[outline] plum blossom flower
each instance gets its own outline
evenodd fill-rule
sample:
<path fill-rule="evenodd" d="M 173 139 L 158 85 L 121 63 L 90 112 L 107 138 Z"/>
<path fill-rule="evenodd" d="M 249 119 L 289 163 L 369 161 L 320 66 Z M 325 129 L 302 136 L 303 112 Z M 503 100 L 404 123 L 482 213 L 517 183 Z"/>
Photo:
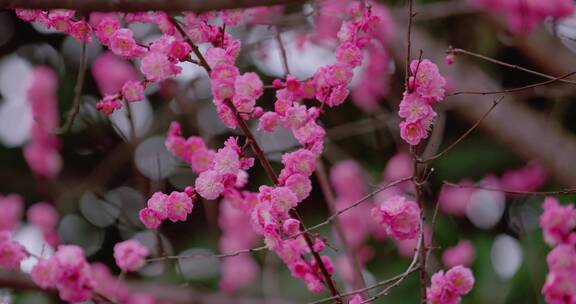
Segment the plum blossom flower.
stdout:
<path fill-rule="evenodd" d="M 117 243 L 114 247 L 114 258 L 118 266 L 121 270 L 126 272 L 131 271 L 136 271 L 144 264 L 145 260 L 149 253 L 148 249 L 142 245 L 139 241 L 133 239 Z"/>
<path fill-rule="evenodd" d="M 416 202 L 409 200 L 402 196 L 393 196 L 380 204 L 380 206 L 373 208 L 371 212 L 372 216 L 378 223 L 382 224 L 388 233 L 397 240 L 404 240 L 416 238 L 420 229 L 420 210 Z"/>

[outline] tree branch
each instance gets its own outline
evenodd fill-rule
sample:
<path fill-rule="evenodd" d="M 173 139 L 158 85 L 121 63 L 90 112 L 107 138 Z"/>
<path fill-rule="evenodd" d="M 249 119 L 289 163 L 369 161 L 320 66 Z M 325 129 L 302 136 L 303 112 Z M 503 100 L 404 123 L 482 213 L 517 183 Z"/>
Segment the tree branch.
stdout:
<path fill-rule="evenodd" d="M 0 0 L 0 8 L 52 9 L 70 9 L 83 12 L 97 11 L 104 12 L 110 12 L 114 11 L 125 12 L 156 11 L 175 12 L 188 11 L 197 13 L 215 10 L 219 10 L 265 6 L 303 3 L 303 0 L 197 0 L 94 0 Z"/>

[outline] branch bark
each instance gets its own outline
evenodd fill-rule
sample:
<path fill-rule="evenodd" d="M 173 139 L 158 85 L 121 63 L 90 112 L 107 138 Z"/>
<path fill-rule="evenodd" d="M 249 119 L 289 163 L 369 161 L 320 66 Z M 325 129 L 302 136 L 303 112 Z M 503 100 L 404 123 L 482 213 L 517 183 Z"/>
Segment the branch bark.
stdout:
<path fill-rule="evenodd" d="M 95 11 L 105 12 L 118 11 L 127 12 L 148 11 L 152 10 L 156 11 L 175 12 L 181 11 L 202 12 L 217 10 L 243 8 L 289 4 L 303 3 L 303 0 L 203 0 L 101 0 L 0 0 L 0 8 L 16 8 L 39 9 L 71 9 L 84 12 Z"/>

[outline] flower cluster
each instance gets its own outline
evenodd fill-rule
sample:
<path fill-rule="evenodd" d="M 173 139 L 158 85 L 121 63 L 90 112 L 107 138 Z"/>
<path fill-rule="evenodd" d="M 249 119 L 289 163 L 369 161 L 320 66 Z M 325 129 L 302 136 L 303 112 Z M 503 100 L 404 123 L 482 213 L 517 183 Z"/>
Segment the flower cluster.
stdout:
<path fill-rule="evenodd" d="M 28 257 L 28 253 L 23 246 L 16 242 L 12 241 L 11 236 L 11 232 L 7 231 L 0 231 L 0 268 L 13 269 L 19 269 L 21 261 Z"/>
<path fill-rule="evenodd" d="M 145 258 L 149 255 L 148 249 L 142 245 L 139 241 L 132 239 L 115 244 L 114 249 L 114 258 L 118 266 L 121 270 L 125 272 L 134 271 L 138 270 L 145 262 Z"/>
<path fill-rule="evenodd" d="M 85 301 L 91 298 L 94 288 L 95 283 L 91 274 L 91 269 L 85 258 L 82 248 L 74 245 L 61 245 L 53 256 L 47 259 L 40 259 L 34 267 L 32 271 L 32 279 L 36 284 L 42 288 L 57 288 L 61 299 L 70 302 L 80 302 Z"/>
<path fill-rule="evenodd" d="M 17 16 L 23 20 L 29 22 L 37 22 L 44 25 L 48 28 L 57 30 L 70 35 L 80 41 L 87 42 L 91 42 L 91 36 L 93 31 L 91 26 L 86 21 L 74 19 L 76 11 L 63 9 L 55 9 L 46 11 L 33 9 L 15 9 Z"/>
<path fill-rule="evenodd" d="M 540 218 L 540 225 L 543 231 L 544 239 L 549 245 L 554 247 L 547 257 L 547 262 L 549 270 L 546 281 L 542 289 L 542 292 L 547 302 L 551 304 L 570 303 L 576 301 L 576 232 L 574 232 L 576 225 L 576 210 L 572 204 L 562 206 L 557 199 L 550 197 L 546 197 L 543 204 L 544 211 Z"/>
<path fill-rule="evenodd" d="M 420 215 L 421 211 L 417 203 L 407 199 L 403 196 L 394 196 L 381 203 L 379 207 L 376 207 L 371 210 L 372 217 L 379 223 L 383 225 L 389 235 L 398 240 L 404 240 L 416 238 L 420 229 Z"/>
<path fill-rule="evenodd" d="M 557 19 L 570 16 L 574 11 L 574 2 L 570 0 L 527 1 L 521 0 L 469 0 L 470 3 L 478 7 L 494 12 L 503 14 L 507 20 L 509 28 L 513 33 L 529 33 L 539 24 L 544 21 L 547 17 L 551 17 Z"/>
<path fill-rule="evenodd" d="M 437 114 L 431 106 L 444 98 L 446 82 L 445 78 L 440 74 L 437 66 L 429 60 L 425 59 L 423 60 L 414 60 L 410 65 L 410 71 L 411 75 L 408 82 L 408 87 L 404 93 L 399 108 L 399 116 L 404 119 L 400 124 L 400 133 L 402 138 L 410 145 L 415 146 L 419 144 L 421 140 L 426 138 Z"/>
<path fill-rule="evenodd" d="M 361 109 L 367 112 L 377 109 L 379 101 L 389 93 L 390 56 L 387 47 L 395 33 L 396 26 L 387 7 L 375 1 L 365 1 L 366 5 L 370 7 L 370 14 L 372 18 L 368 23 L 368 29 L 367 34 L 373 39 L 364 46 L 359 47 L 367 50 L 367 57 L 360 71 L 359 80 L 352 86 L 352 102 Z M 347 36 L 351 28 L 348 18 L 351 14 L 357 18 L 362 18 L 363 8 L 349 0 L 328 0 L 316 4 L 320 7 L 314 17 L 316 28 L 316 39 L 323 41 L 328 41 Z M 337 59 L 341 61 L 342 55 L 351 54 L 341 51 L 347 47 L 339 46 L 336 53 Z M 343 28 L 342 23 L 349 23 Z"/>
<path fill-rule="evenodd" d="M 31 132 L 31 140 L 26 145 L 23 150 L 26 161 L 31 169 L 37 176 L 49 179 L 54 179 L 60 171 L 62 166 L 62 160 L 59 154 L 60 142 L 57 136 L 51 131 L 58 128 L 57 78 L 54 72 L 49 68 L 45 66 L 40 66 L 34 70 L 31 83 L 27 92 L 28 100 L 31 106 L 34 122 Z"/>
<path fill-rule="evenodd" d="M 148 229 L 156 229 L 161 225 L 162 221 L 168 219 L 173 222 L 182 221 L 186 221 L 187 217 L 192 211 L 196 198 L 196 194 L 193 188 L 187 187 L 184 192 L 173 191 L 168 195 L 161 192 L 155 192 L 147 202 L 147 207 L 140 210 L 139 215 L 141 221 Z"/>
<path fill-rule="evenodd" d="M 431 279 L 431 286 L 427 288 L 427 304 L 446 304 L 459 303 L 462 296 L 470 292 L 474 284 L 474 277 L 472 271 L 464 266 L 459 265 L 452 268 L 446 272 L 440 271 L 434 274 Z"/>

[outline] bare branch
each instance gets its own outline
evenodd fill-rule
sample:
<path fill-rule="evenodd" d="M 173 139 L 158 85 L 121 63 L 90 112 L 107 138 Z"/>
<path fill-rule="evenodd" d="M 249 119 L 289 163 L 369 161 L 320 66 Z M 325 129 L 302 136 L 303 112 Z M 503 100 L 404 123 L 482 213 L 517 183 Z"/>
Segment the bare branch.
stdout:
<path fill-rule="evenodd" d="M 420 163 L 427 163 L 442 157 L 445 155 L 463 140 L 481 124 L 492 111 L 499 103 L 504 97 L 502 97 L 495 101 L 485 114 L 469 129 L 455 141 L 443 150 L 437 154 L 426 159 L 419 160 Z"/>
<path fill-rule="evenodd" d="M 478 185 L 462 185 L 444 181 L 443 184 L 451 187 L 462 188 L 468 188 L 485 190 L 490 191 L 501 192 L 514 195 L 523 195 L 527 196 L 532 195 L 544 195 L 542 196 L 551 195 L 571 195 L 576 194 L 576 188 L 571 188 L 553 191 L 522 191 L 507 189 L 491 187 Z"/>
<path fill-rule="evenodd" d="M 68 112 L 66 120 L 63 125 L 63 126 L 54 131 L 59 134 L 67 133 L 70 129 L 73 124 L 75 118 L 80 110 L 80 106 L 82 91 L 83 86 L 87 67 L 87 58 L 86 54 L 87 50 L 87 44 L 83 41 L 81 48 L 77 78 L 75 87 L 74 88 L 74 96 L 72 108 Z"/>
<path fill-rule="evenodd" d="M 507 63 L 487 56 L 477 53 L 459 48 L 450 48 L 447 52 L 452 52 L 456 54 L 464 54 L 490 62 L 503 66 L 518 70 L 546 78 L 551 80 L 556 79 L 562 82 L 571 84 L 576 86 L 576 81 L 567 80 L 562 78 L 557 77 L 533 70 L 516 65 Z"/>
<path fill-rule="evenodd" d="M 542 82 L 524 86 L 516 88 L 506 89 L 495 91 L 459 91 L 445 95 L 448 96 L 454 96 L 463 94 L 478 95 L 489 95 L 509 93 L 517 92 L 534 88 L 547 85 L 556 82 L 560 81 L 565 78 L 569 77 L 576 74 L 576 72 L 571 72 L 565 75 L 555 78 Z"/>

